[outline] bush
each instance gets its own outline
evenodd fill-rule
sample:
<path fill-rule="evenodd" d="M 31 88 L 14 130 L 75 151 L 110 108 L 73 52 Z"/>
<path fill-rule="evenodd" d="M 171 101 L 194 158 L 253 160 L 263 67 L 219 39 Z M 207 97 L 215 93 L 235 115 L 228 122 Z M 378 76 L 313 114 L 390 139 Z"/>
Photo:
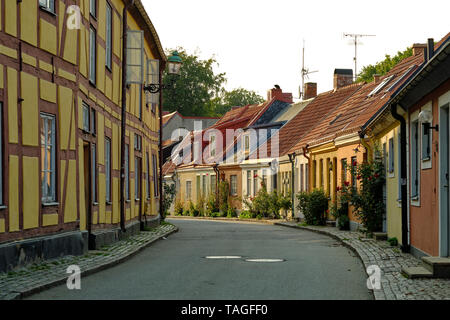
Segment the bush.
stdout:
<path fill-rule="evenodd" d="M 303 192 L 297 195 L 300 204 L 296 207 L 304 214 L 305 218 L 305 222 L 310 225 L 325 225 L 327 216 L 326 211 L 328 207 L 328 198 L 326 194 L 321 190 L 315 190 L 310 193 Z"/>
<path fill-rule="evenodd" d="M 251 219 L 252 217 L 252 213 L 249 211 L 242 211 L 239 216 L 240 219 Z"/>
<path fill-rule="evenodd" d="M 229 218 L 233 218 L 237 217 L 237 213 L 235 208 L 232 208 L 231 205 L 228 209 L 227 213 L 227 217 Z"/>
<path fill-rule="evenodd" d="M 196 208 L 192 202 L 191 200 L 189 203 L 188 215 L 192 217 L 196 217 L 199 216 L 199 212 Z"/>
<path fill-rule="evenodd" d="M 398 239 L 395 237 L 391 238 L 390 238 L 387 240 L 391 246 L 398 246 Z"/>
<path fill-rule="evenodd" d="M 348 202 L 344 203 L 341 203 L 339 208 L 336 202 L 332 207 L 330 212 L 332 216 L 336 218 L 337 222 L 337 227 L 341 230 L 349 230 L 350 228 L 350 220 L 348 216 Z"/>
<path fill-rule="evenodd" d="M 205 216 L 205 212 L 206 202 L 204 197 L 202 195 L 198 200 L 196 205 L 195 208 L 198 212 L 198 216 Z"/>
<path fill-rule="evenodd" d="M 212 216 L 212 214 L 219 211 L 219 209 L 216 203 L 216 197 L 213 193 L 209 195 L 207 201 L 206 200 L 206 205 L 205 216 Z"/>
<path fill-rule="evenodd" d="M 226 181 L 221 181 L 219 185 L 219 209 L 222 214 L 226 215 L 228 210 L 229 205 L 228 201 L 230 189 L 229 187 L 229 183 Z"/>
<path fill-rule="evenodd" d="M 183 211 L 184 211 L 183 207 L 184 207 L 183 203 L 180 201 L 176 201 L 174 209 L 174 214 L 175 216 L 179 216 L 183 215 Z"/>

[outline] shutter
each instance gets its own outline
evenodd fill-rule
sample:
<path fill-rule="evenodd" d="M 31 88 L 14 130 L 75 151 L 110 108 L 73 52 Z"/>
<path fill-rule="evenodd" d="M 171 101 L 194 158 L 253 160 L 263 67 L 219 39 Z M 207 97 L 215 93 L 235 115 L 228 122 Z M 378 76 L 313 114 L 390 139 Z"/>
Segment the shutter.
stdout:
<path fill-rule="evenodd" d="M 147 78 L 148 84 L 155 84 L 159 85 L 160 65 L 160 64 L 159 60 L 153 59 L 148 59 L 147 62 L 147 73 L 148 71 Z M 154 111 L 154 105 L 159 104 L 159 94 L 161 93 L 153 93 L 147 92 L 146 95 L 146 103 L 149 104 L 155 104 L 153 105 L 152 106 L 152 111 Z"/>
<path fill-rule="evenodd" d="M 143 31 L 137 30 L 128 30 L 127 33 L 127 83 L 143 84 L 144 63 L 143 36 Z"/>

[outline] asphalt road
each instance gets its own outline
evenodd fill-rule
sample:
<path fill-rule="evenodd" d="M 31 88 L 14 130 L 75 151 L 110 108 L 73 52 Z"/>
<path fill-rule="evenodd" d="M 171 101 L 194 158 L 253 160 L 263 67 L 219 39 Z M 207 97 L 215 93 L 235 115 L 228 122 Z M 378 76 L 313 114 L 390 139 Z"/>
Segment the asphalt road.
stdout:
<path fill-rule="evenodd" d="M 258 224 L 184 220 L 171 220 L 180 228 L 179 232 L 172 235 L 166 240 L 159 241 L 124 263 L 106 270 L 81 279 L 81 290 L 68 290 L 65 284 L 29 297 L 29 299 L 200 299 L 256 299 L 374 299 L 366 286 L 367 276 L 359 259 L 348 249 L 329 237 L 307 231 L 277 226 Z M 205 256 L 241 256 L 241 259 L 206 259 Z M 282 262 L 249 262 L 245 259 L 282 259 Z"/>

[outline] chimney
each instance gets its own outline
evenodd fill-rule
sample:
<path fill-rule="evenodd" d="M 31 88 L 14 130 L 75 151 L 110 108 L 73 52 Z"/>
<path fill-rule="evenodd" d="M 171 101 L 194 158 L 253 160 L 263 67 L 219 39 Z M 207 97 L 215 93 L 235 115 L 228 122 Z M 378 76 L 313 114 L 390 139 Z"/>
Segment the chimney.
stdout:
<path fill-rule="evenodd" d="M 335 69 L 334 74 L 334 88 L 335 90 L 341 88 L 341 87 L 349 85 L 353 83 L 353 70 L 351 69 Z"/>
<path fill-rule="evenodd" d="M 427 44 L 427 53 L 428 53 L 427 57 L 427 61 L 431 59 L 433 57 L 434 53 L 434 40 L 433 38 L 429 38 Z"/>
<path fill-rule="evenodd" d="M 292 93 L 283 93 L 282 89 L 277 85 L 275 85 L 275 88 L 269 90 L 268 93 L 267 97 L 268 101 L 269 101 L 274 98 L 275 98 L 280 101 L 288 103 L 293 103 L 293 98 Z"/>
<path fill-rule="evenodd" d="M 316 97 L 317 95 L 317 83 L 309 82 L 308 82 L 304 84 L 304 87 L 303 100 L 305 100 Z"/>
<path fill-rule="evenodd" d="M 425 44 L 414 43 L 412 46 L 413 54 L 413 56 L 420 55 L 418 54 L 423 54 L 427 45 Z"/>
<path fill-rule="evenodd" d="M 374 83 L 376 84 L 380 82 L 381 76 L 382 75 L 376 74 L 373 75 Z"/>

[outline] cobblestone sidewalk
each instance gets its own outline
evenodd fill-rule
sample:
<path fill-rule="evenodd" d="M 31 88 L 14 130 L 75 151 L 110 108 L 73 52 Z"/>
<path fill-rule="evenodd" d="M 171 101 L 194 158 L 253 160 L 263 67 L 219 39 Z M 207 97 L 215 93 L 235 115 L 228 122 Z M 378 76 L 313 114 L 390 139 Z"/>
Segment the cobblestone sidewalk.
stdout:
<path fill-rule="evenodd" d="M 136 235 L 102 248 L 101 250 L 89 251 L 85 256 L 65 256 L 61 258 L 49 260 L 17 269 L 8 273 L 0 273 L 0 300 L 6 300 L 19 299 L 49 288 L 53 286 L 65 283 L 69 275 L 66 272 L 68 266 L 77 264 L 80 268 L 82 277 L 94 273 L 120 263 L 142 250 L 152 243 L 177 231 L 178 228 L 170 224 L 164 224 L 150 231 L 143 231 Z"/>
<path fill-rule="evenodd" d="M 343 244 L 355 252 L 361 259 L 366 269 L 371 265 L 378 265 L 382 271 L 381 278 L 381 289 L 372 291 L 376 300 L 433 300 L 450 299 L 450 279 L 408 279 L 401 274 L 401 267 L 412 267 L 421 265 L 421 261 L 410 254 L 402 253 L 398 247 L 391 247 L 387 241 L 380 241 L 365 238 L 361 232 L 341 231 L 334 227 L 323 227 L 301 226 L 292 222 L 281 222 L 276 224 L 308 230 L 328 235 L 340 240 Z"/>

